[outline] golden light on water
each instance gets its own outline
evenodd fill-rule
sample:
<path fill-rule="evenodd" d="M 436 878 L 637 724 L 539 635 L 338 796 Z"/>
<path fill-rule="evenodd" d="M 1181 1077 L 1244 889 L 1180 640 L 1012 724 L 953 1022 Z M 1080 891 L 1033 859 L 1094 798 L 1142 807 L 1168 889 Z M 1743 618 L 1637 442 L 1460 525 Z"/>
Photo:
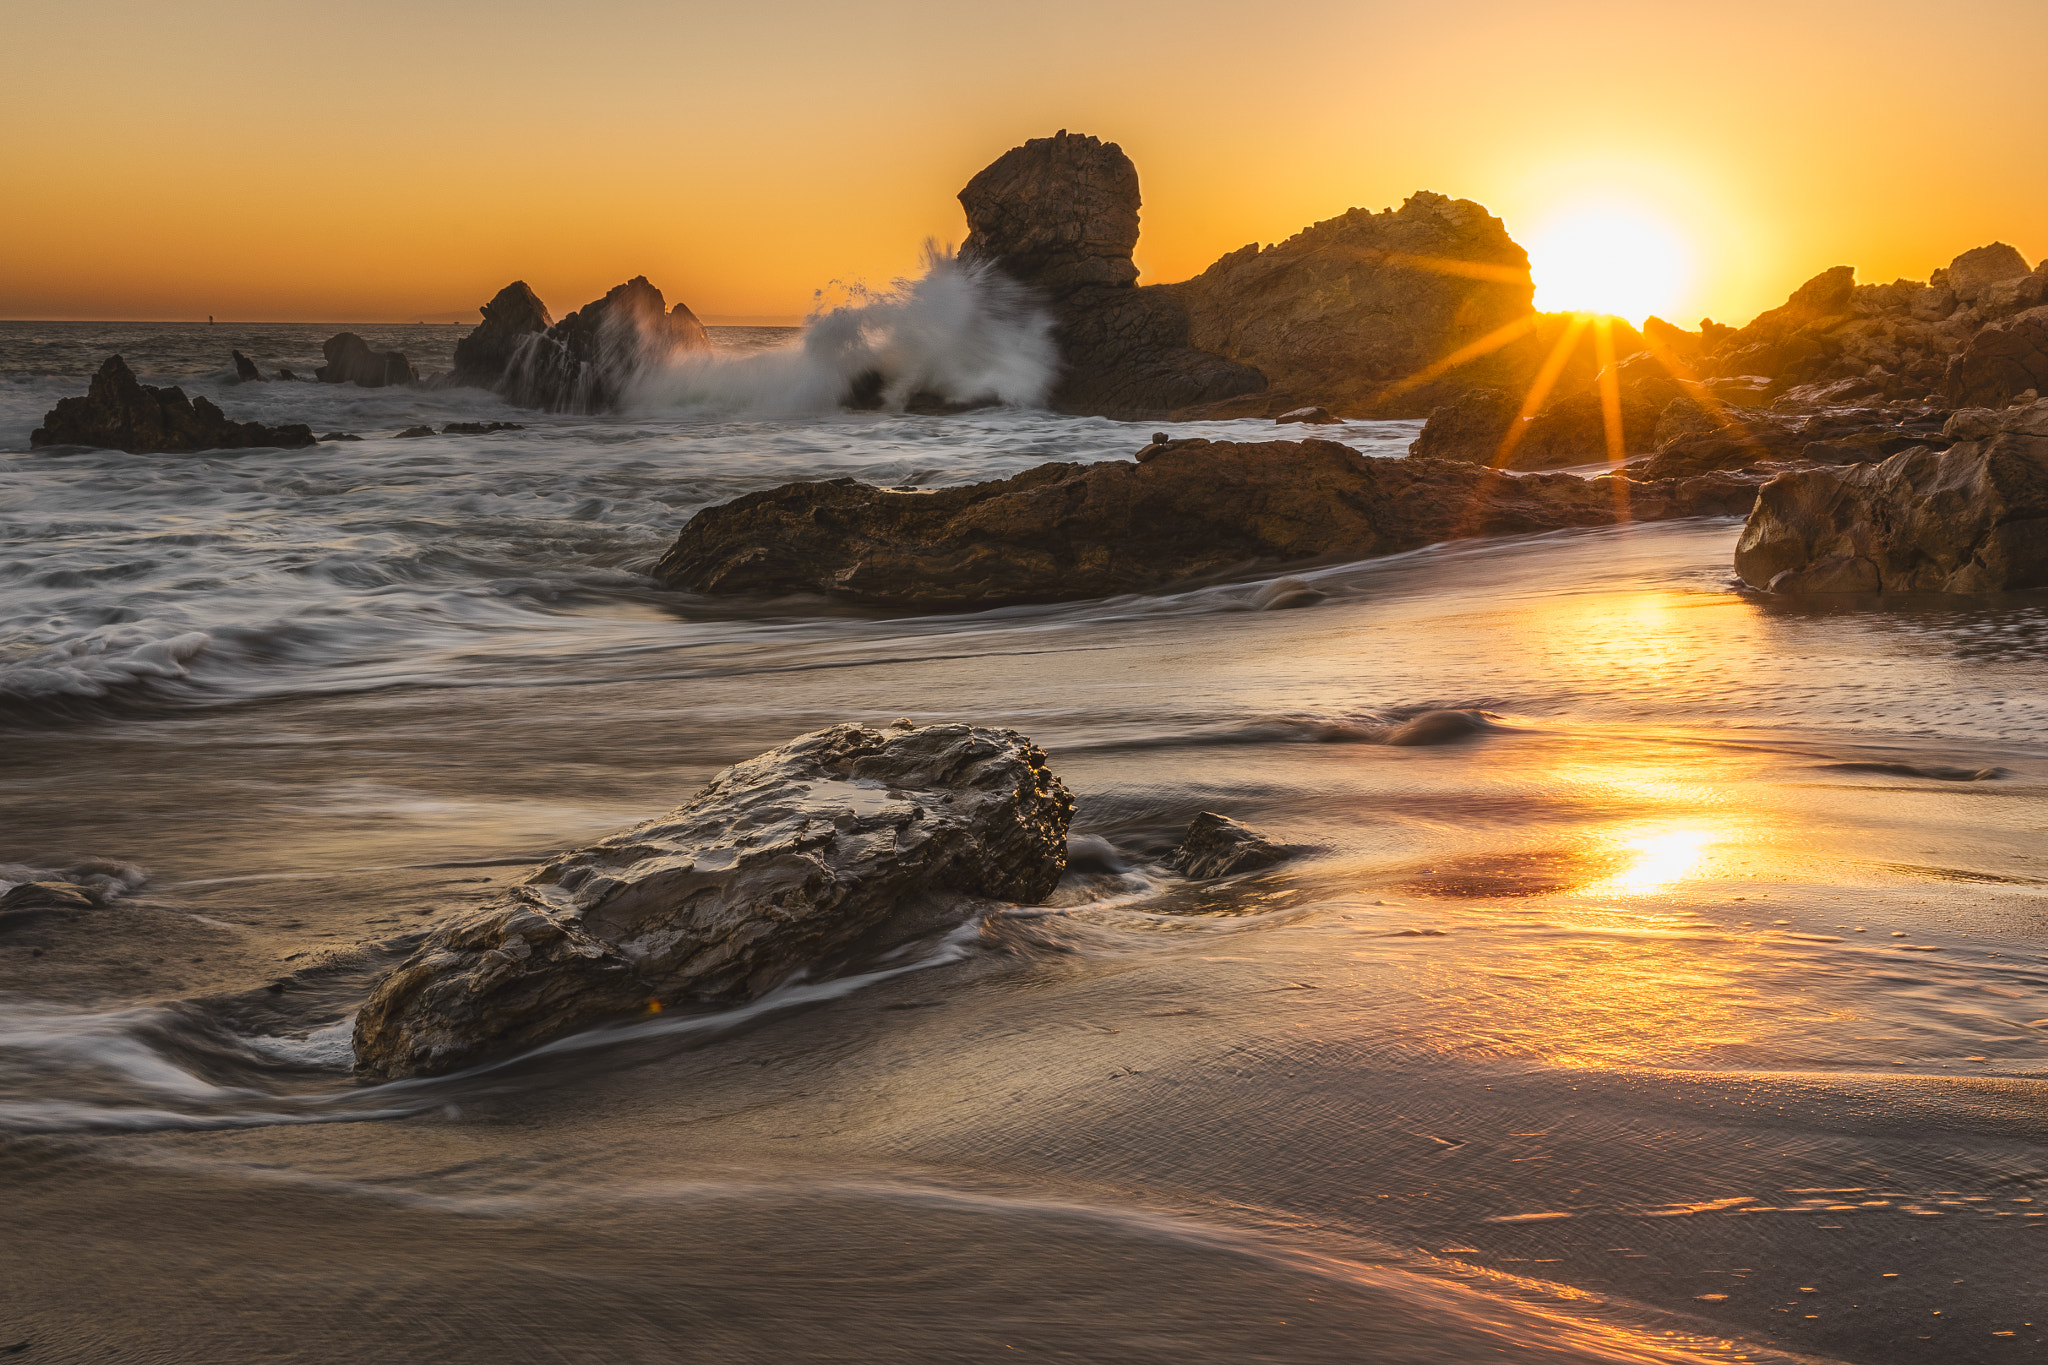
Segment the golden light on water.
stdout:
<path fill-rule="evenodd" d="M 1588 893 L 1602 895 L 1625 894 L 1651 894 L 1671 888 L 1695 875 L 1701 869 L 1707 848 L 1718 840 L 1712 832 L 1699 828 L 1676 828 L 1625 839 L 1616 850 L 1631 859 L 1622 871 L 1583 889 Z"/>

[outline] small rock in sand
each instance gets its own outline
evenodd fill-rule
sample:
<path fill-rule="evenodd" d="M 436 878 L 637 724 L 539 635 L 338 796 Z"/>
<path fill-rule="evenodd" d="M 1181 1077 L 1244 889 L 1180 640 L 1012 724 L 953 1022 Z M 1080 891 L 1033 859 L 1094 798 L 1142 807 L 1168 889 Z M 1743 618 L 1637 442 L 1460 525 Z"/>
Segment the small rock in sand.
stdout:
<path fill-rule="evenodd" d="M 1202 812 L 1193 819 L 1178 845 L 1166 856 L 1166 865 L 1191 879 L 1204 880 L 1269 866 L 1285 858 L 1285 850 L 1248 825 L 1212 812 Z"/>

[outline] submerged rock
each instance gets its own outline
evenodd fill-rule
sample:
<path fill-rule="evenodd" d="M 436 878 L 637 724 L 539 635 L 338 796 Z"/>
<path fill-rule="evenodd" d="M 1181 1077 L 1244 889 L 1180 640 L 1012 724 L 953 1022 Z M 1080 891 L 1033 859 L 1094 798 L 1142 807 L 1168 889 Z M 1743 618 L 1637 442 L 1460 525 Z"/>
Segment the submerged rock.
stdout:
<path fill-rule="evenodd" d="M 447 383 L 495 390 L 501 384 L 512 361 L 527 337 L 545 332 L 554 322 L 546 306 L 524 281 L 515 281 L 504 288 L 479 310 L 484 320 L 457 343 L 453 356 L 454 366 Z"/>
<path fill-rule="evenodd" d="M 661 292 L 643 276 L 630 280 L 544 330 L 520 335 L 495 388 L 514 405 L 553 412 L 598 413 L 614 410 L 633 381 L 679 353 L 709 348 L 708 333 L 689 308 L 680 302 L 670 311 Z"/>
<path fill-rule="evenodd" d="M 268 382 L 258 366 L 248 357 L 238 350 L 232 350 L 231 356 L 237 375 L 237 382 Z"/>
<path fill-rule="evenodd" d="M 344 332 L 328 338 L 321 347 L 327 363 L 316 369 L 316 378 L 322 383 L 348 383 L 363 387 L 381 387 L 418 382 L 417 370 L 403 354 L 395 351 L 377 351 L 357 334 Z"/>
<path fill-rule="evenodd" d="M 1072 799 L 1032 742 L 1015 731 L 903 722 L 884 730 L 849 724 L 816 731 L 723 772 L 679 810 L 543 865 L 498 902 L 441 925 L 412 957 L 379 982 L 358 1015 L 353 1041 L 359 1069 L 392 1077 L 450 1071 L 597 1023 L 687 1001 L 738 1001 L 758 996 L 800 971 L 819 976 L 961 917 L 962 897 L 1034 903 L 1050 894 L 1064 871 Z"/>
<path fill-rule="evenodd" d="M 1964 410 L 1951 417 L 1944 434 L 1955 442 L 1942 452 L 1918 446 L 1878 462 L 1787 472 L 1763 485 L 1735 552 L 1735 570 L 1749 585 L 1779 593 L 1975 592 L 2048 586 L 2048 400 L 2002 411 Z"/>
<path fill-rule="evenodd" d="M 1269 866 L 1285 858 L 1287 850 L 1248 825 L 1213 812 L 1203 812 L 1194 817 L 1179 843 L 1164 860 L 1167 866 L 1194 880 L 1210 879 Z"/>
<path fill-rule="evenodd" d="M 1301 423 L 1308 424 L 1334 424 L 1340 421 L 1325 408 L 1320 406 L 1307 406 L 1289 410 L 1280 414 L 1274 419 L 1277 424 Z"/>
<path fill-rule="evenodd" d="M 1008 479 L 934 490 L 883 489 L 848 479 L 782 485 L 706 509 L 691 520 L 651 572 L 668 587 L 713 594 L 819 592 L 879 605 L 952 609 L 1102 597 L 1290 561 L 1363 559 L 1457 538 L 1747 511 L 1757 483 L 1729 473 L 1646 484 L 1616 476 L 1512 475 L 1474 465 L 1422 459 L 1369 459 L 1332 440 L 1235 443 L 1188 439 L 1153 444 L 1142 462 L 1042 465 Z"/>
<path fill-rule="evenodd" d="M 232 422 L 207 398 L 188 399 L 179 387 L 142 386 L 120 356 L 111 356 L 96 373 L 85 396 L 62 399 L 44 418 L 44 425 L 31 433 L 30 447 L 76 445 L 123 450 L 132 453 L 184 453 L 208 450 L 268 447 L 296 448 L 315 444 L 309 425 L 293 424 L 270 427 L 254 422 Z"/>

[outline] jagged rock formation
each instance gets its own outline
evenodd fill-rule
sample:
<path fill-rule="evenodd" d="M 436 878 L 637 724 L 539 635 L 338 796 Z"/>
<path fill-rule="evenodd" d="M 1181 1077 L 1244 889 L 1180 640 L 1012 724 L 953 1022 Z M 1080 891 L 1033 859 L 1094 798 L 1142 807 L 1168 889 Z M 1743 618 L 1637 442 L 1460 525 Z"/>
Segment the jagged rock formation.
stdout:
<path fill-rule="evenodd" d="M 1916 446 L 1878 462 L 1787 472 L 1764 484 L 1736 549 L 1735 568 L 1747 584 L 1779 593 L 1974 592 L 2048 586 L 2048 400 L 2001 411 L 1970 409 L 1954 413 L 1943 434 L 1952 442 L 1944 452 Z"/>
<path fill-rule="evenodd" d="M 1248 245 L 1219 259 L 1198 277 L 1169 287 L 1191 318 L 1191 344 L 1260 370 L 1277 400 L 1294 395 L 1355 416 L 1421 416 L 1467 388 L 1512 382 L 1530 375 L 1542 355 L 1524 338 L 1411 389 L 1404 383 L 1488 334 L 1535 319 L 1529 260 L 1501 223 L 1478 204 L 1420 190 L 1396 209 L 1377 213 L 1355 208 L 1271 247 Z"/>
<path fill-rule="evenodd" d="M 231 355 L 236 372 L 237 382 L 268 382 L 266 377 L 252 360 L 238 350 L 232 350 Z"/>
<path fill-rule="evenodd" d="M 1043 465 L 1008 479 L 927 491 L 878 488 L 849 479 L 783 485 L 706 509 L 693 518 L 651 572 L 669 587 L 713 594 L 819 592 L 887 606 L 946 609 L 1103 597 L 1266 564 L 1367 558 L 1461 537 L 1747 511 L 1757 482 L 1725 473 L 1656 483 L 1555 474 L 1515 476 L 1470 464 L 1418 459 L 1369 459 L 1333 441 L 1230 443 L 1195 439 L 1154 443 L 1141 461 Z"/>
<path fill-rule="evenodd" d="M 415 368 L 403 354 L 395 351 L 377 351 L 355 333 L 343 332 L 323 342 L 322 351 L 327 363 L 315 370 L 316 378 L 322 383 L 349 383 L 364 387 L 383 387 L 417 382 L 419 377 Z"/>
<path fill-rule="evenodd" d="M 1194 817 L 1183 836 L 1164 861 L 1167 866 L 1194 880 L 1210 879 L 1269 866 L 1285 858 L 1285 849 L 1248 825 L 1213 812 L 1203 812 Z"/>
<path fill-rule="evenodd" d="M 62 399 L 45 417 L 43 426 L 31 433 L 31 447 L 76 445 L 123 450 L 132 453 L 174 453 L 263 447 L 296 448 L 315 444 L 311 428 L 301 423 L 269 427 L 255 422 L 232 422 L 207 398 L 188 399 L 179 387 L 142 386 L 120 356 L 111 356 L 96 373 L 85 396 Z"/>
<path fill-rule="evenodd" d="M 503 380 L 515 354 L 528 336 L 544 332 L 554 323 L 546 306 L 524 281 L 516 281 L 500 290 L 480 311 L 483 321 L 456 344 L 449 384 L 495 390 Z"/>
<path fill-rule="evenodd" d="M 1923 282 L 1857 285 L 1851 266 L 1832 267 L 1799 286 L 1784 304 L 1735 329 L 1707 321 L 1694 333 L 1652 317 L 1642 330 L 1647 351 L 1624 358 L 1613 367 L 1625 456 L 1655 452 L 1646 472 L 1656 477 L 1784 459 L 1839 463 L 1860 441 L 1864 458 L 1880 458 L 1931 436 L 1956 405 L 2002 406 L 2048 385 L 2048 262 L 2032 272 L 2015 249 L 1996 243 L 1965 253 Z M 1505 468 L 1541 468 L 1604 459 L 1607 439 L 1597 376 L 1561 383 L 1547 404 L 1517 428 L 1519 389 L 1507 389 L 1494 398 L 1471 391 L 1433 411 L 1414 453 L 1495 463 L 1506 450 Z"/>
<path fill-rule="evenodd" d="M 1052 311 L 1063 371 L 1048 401 L 1056 411 L 1133 418 L 1154 415 L 1250 393 L 1265 387 L 1259 372 L 1190 346 L 1188 314 L 1175 295 L 1159 286 L 1136 288 L 1137 267 L 1130 257 L 1139 235 L 1140 195 L 1136 168 L 1117 144 L 1063 131 L 1012 149 L 974 177 L 959 195 L 970 230 L 959 254 L 964 263 L 987 263 L 1038 292 Z"/>
<path fill-rule="evenodd" d="M 670 312 L 661 292 L 642 275 L 614 288 L 605 297 L 571 313 L 544 331 L 520 333 L 495 388 L 514 405 L 554 412 L 597 413 L 614 410 L 629 387 L 642 374 L 680 352 L 709 348 L 707 331 L 687 306 L 678 302 Z M 466 342 L 493 326 L 489 318 Z M 478 356 L 498 341 L 488 339 L 480 345 Z"/>
<path fill-rule="evenodd" d="M 684 1002 L 734 1002 L 761 995 L 800 970 L 821 977 L 961 918 L 963 897 L 1035 903 L 1050 894 L 1064 870 L 1072 797 L 1047 767 L 1045 754 L 1019 733 L 958 724 L 917 727 L 904 720 L 885 730 L 847 724 L 819 730 L 723 772 L 684 807 L 543 865 L 496 903 L 439 926 L 413 956 L 378 983 L 358 1015 L 353 1040 L 359 1069 L 391 1077 L 446 1072 L 602 1022 Z"/>

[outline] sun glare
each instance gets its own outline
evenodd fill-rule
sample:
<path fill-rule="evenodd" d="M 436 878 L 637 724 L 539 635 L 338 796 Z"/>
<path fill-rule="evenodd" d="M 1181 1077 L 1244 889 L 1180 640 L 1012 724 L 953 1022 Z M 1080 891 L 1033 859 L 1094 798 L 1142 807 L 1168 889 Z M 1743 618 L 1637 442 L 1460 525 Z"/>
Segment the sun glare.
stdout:
<path fill-rule="evenodd" d="M 1669 316 L 1683 302 L 1693 271 L 1692 253 L 1682 234 L 1668 223 L 1634 205 L 1590 204 L 1567 209 L 1539 226 L 1528 241 L 1538 310 L 1613 314 L 1639 326 L 1652 313 Z"/>

